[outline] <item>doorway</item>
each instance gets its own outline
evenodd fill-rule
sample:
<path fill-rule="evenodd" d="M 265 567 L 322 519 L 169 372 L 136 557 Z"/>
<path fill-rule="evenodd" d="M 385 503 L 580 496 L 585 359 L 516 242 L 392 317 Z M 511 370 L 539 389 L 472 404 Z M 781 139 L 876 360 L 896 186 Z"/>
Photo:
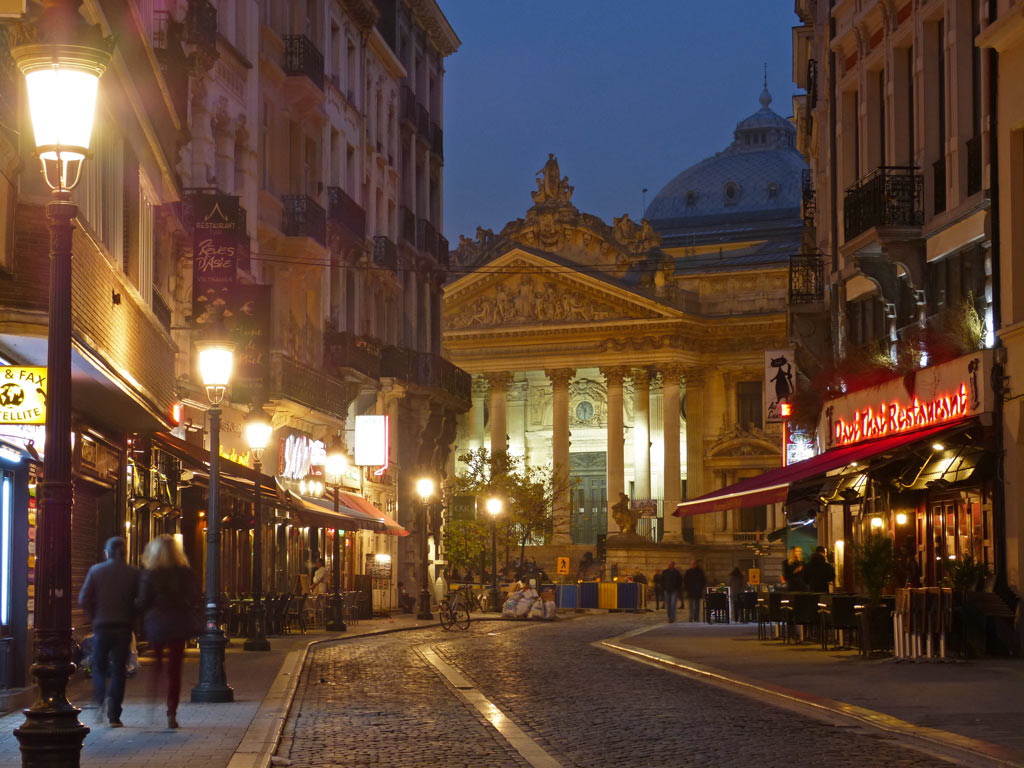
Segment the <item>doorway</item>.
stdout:
<path fill-rule="evenodd" d="M 570 476 L 572 483 L 572 505 L 570 519 L 570 533 L 573 544 L 592 546 L 597 544 L 597 535 L 607 533 L 607 487 L 606 456 L 604 452 L 570 453 Z"/>

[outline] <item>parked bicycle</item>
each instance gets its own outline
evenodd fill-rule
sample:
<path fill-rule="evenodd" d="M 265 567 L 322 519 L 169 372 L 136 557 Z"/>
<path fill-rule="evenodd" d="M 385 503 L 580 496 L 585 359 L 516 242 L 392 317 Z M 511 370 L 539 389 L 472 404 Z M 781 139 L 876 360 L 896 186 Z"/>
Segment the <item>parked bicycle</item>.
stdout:
<path fill-rule="evenodd" d="M 438 612 L 441 625 L 445 630 L 451 630 L 453 626 L 463 630 L 468 629 L 470 624 L 470 610 L 468 600 L 464 590 L 462 589 L 452 592 L 448 592 L 438 606 Z"/>

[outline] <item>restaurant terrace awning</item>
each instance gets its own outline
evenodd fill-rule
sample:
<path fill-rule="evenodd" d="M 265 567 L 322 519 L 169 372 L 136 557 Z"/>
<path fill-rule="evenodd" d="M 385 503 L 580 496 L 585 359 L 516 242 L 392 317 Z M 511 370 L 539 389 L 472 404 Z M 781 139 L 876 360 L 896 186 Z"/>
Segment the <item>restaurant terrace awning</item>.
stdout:
<path fill-rule="evenodd" d="M 835 449 L 803 461 L 758 475 L 678 505 L 672 515 L 680 517 L 786 502 L 792 485 L 825 473 L 890 452 L 895 451 L 916 442 L 926 440 L 960 425 L 956 423 L 892 436 Z"/>
<path fill-rule="evenodd" d="M 209 476 L 209 452 L 204 448 L 185 441 L 165 432 L 157 432 L 153 436 L 155 446 L 177 458 L 205 478 Z M 254 469 L 231 461 L 220 456 L 220 477 L 226 484 L 251 489 L 256 482 L 257 474 Z M 276 478 L 260 473 L 263 494 L 277 494 Z"/>
<path fill-rule="evenodd" d="M 307 525 L 325 528 L 331 528 L 349 531 L 368 530 L 379 532 L 383 530 L 385 524 L 379 518 L 340 503 L 338 507 L 338 513 L 334 512 L 333 503 L 326 500 L 297 494 L 290 490 L 285 492 L 293 510 L 300 521 Z"/>
<path fill-rule="evenodd" d="M 409 536 L 409 531 L 366 499 L 358 495 L 341 491 L 339 495 L 341 503 L 351 508 L 361 511 L 378 519 L 383 522 L 384 526 L 382 533 L 399 536 Z"/>

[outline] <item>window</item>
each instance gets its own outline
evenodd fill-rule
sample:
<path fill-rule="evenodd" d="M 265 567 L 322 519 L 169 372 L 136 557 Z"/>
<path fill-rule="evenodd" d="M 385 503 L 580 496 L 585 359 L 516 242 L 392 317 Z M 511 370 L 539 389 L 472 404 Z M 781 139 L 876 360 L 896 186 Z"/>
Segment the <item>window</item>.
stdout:
<path fill-rule="evenodd" d="M 761 505 L 756 507 L 739 509 L 736 517 L 737 531 L 742 532 L 748 532 L 765 531 L 767 528 L 767 505 Z"/>
<path fill-rule="evenodd" d="M 686 195 L 686 202 L 687 206 L 692 206 L 696 205 L 698 197 L 698 193 L 694 190 L 689 190 Z"/>
<path fill-rule="evenodd" d="M 848 302 L 846 308 L 849 340 L 852 346 L 864 346 L 883 339 L 885 335 L 885 317 L 883 303 L 877 295 Z"/>
<path fill-rule="evenodd" d="M 774 199 L 778 197 L 779 190 L 780 188 L 778 183 L 774 182 L 770 182 L 767 187 L 767 193 L 769 199 Z"/>
<path fill-rule="evenodd" d="M 753 426 L 759 429 L 763 427 L 762 410 L 763 406 L 762 383 L 758 381 L 737 382 L 736 396 L 737 400 L 737 423 L 743 430 Z"/>
<path fill-rule="evenodd" d="M 723 192 L 725 205 L 734 205 L 738 202 L 740 195 L 740 187 L 735 181 L 729 181 L 724 185 Z"/>

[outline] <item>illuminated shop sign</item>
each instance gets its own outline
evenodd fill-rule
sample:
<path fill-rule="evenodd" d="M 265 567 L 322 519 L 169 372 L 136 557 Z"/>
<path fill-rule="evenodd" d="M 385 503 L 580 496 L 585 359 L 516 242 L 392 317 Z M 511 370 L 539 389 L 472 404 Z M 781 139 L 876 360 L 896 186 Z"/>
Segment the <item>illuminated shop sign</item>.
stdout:
<path fill-rule="evenodd" d="M 0 424 L 45 424 L 46 386 L 47 376 L 46 367 L 1 367 L 0 372 Z"/>
<path fill-rule="evenodd" d="M 355 423 L 355 458 L 354 462 L 356 466 L 378 467 L 375 475 L 381 475 L 387 469 L 389 461 L 388 420 L 387 415 L 357 415 Z"/>
<path fill-rule="evenodd" d="M 297 434 L 291 434 L 281 440 L 279 455 L 279 475 L 284 478 L 298 481 L 303 480 L 312 475 L 322 475 L 326 457 L 326 450 L 323 441 L 311 439 L 305 435 Z"/>
<path fill-rule="evenodd" d="M 912 377 L 892 379 L 879 385 L 854 392 L 826 403 L 818 429 L 819 443 L 829 449 L 945 424 L 990 411 L 994 400 L 991 390 L 991 376 L 992 350 L 984 350 L 946 363 L 919 370 Z"/>

